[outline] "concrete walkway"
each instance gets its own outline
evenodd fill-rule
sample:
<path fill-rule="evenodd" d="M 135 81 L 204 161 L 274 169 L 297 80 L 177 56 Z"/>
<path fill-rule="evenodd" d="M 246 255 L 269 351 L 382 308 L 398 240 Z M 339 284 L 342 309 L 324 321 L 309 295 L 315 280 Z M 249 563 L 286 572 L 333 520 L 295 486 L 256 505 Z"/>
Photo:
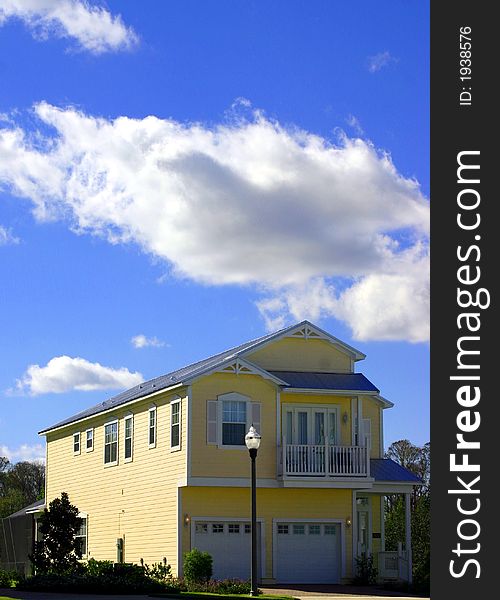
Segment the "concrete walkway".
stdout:
<path fill-rule="evenodd" d="M 266 587 L 260 588 L 264 594 L 284 595 L 305 600 L 326 600 L 330 598 L 341 598 L 345 600 L 382 600 L 396 597 L 402 600 L 408 600 L 418 598 L 417 596 L 410 595 L 379 589 L 352 586 L 330 585 L 301 585 L 290 588 Z M 148 600 L 152 599 L 146 595 L 97 595 L 39 592 L 25 592 L 1 588 L 0 597 L 23 600 Z"/>

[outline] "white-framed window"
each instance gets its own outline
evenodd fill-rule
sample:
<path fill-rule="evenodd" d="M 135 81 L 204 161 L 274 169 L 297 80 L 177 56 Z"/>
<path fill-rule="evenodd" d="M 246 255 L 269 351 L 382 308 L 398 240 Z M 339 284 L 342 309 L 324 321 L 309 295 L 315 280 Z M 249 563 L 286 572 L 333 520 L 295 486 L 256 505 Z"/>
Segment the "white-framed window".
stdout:
<path fill-rule="evenodd" d="M 81 517 L 81 523 L 80 527 L 78 531 L 75 535 L 76 542 L 79 549 L 81 553 L 82 557 L 86 556 L 88 551 L 87 548 L 88 547 L 87 540 L 87 517 Z"/>
<path fill-rule="evenodd" d="M 236 523 L 232 523 L 228 524 L 228 533 L 231 534 L 239 534 L 240 532 L 240 524 Z"/>
<path fill-rule="evenodd" d="M 104 464 L 109 466 L 118 464 L 118 420 L 116 420 L 105 424 L 104 429 L 105 433 L 104 454 Z"/>
<path fill-rule="evenodd" d="M 244 400 L 222 400 L 222 445 L 233 446 L 245 446 L 245 436 L 247 432 L 247 402 Z"/>
<path fill-rule="evenodd" d="M 237 392 L 230 392 L 218 396 L 217 400 L 207 400 L 207 444 L 213 444 L 223 449 L 246 449 L 244 438 L 251 424 L 260 434 L 261 410 L 261 402 L 252 402 L 252 399 Z"/>
<path fill-rule="evenodd" d="M 170 404 L 171 412 L 171 425 L 170 430 L 171 450 L 179 450 L 181 446 L 181 398 L 173 400 Z"/>
<path fill-rule="evenodd" d="M 124 420 L 124 461 L 128 462 L 132 461 L 133 455 L 133 415 L 127 415 Z"/>
<path fill-rule="evenodd" d="M 75 455 L 79 455 L 81 451 L 81 436 L 80 432 L 78 432 L 73 434 L 73 452 Z"/>
<path fill-rule="evenodd" d="M 195 529 L 197 534 L 204 534 L 208 533 L 208 524 L 206 523 L 196 523 L 196 527 Z"/>
<path fill-rule="evenodd" d="M 93 451 L 94 445 L 94 430 L 95 429 L 91 428 L 86 430 L 85 435 L 85 448 L 86 452 L 88 452 Z"/>
<path fill-rule="evenodd" d="M 294 524 L 293 527 L 293 531 L 294 535 L 305 535 L 305 525 L 301 524 Z"/>
<path fill-rule="evenodd" d="M 152 406 L 148 412 L 148 448 L 156 448 L 157 428 L 157 410 L 156 406 Z"/>
<path fill-rule="evenodd" d="M 213 524 L 212 525 L 212 532 L 213 534 L 224 533 L 224 524 L 220 523 L 215 523 Z"/>
<path fill-rule="evenodd" d="M 277 529 L 277 533 L 280 535 L 285 535 L 289 534 L 289 525 L 287 524 L 278 524 Z"/>
<path fill-rule="evenodd" d="M 282 408 L 283 412 L 282 425 L 283 436 L 287 444 L 310 445 L 338 445 L 340 440 L 340 407 L 336 405 L 326 405 L 284 404 Z"/>
<path fill-rule="evenodd" d="M 318 524 L 312 525 L 311 523 L 308 528 L 309 535 L 320 535 L 320 525 Z"/>

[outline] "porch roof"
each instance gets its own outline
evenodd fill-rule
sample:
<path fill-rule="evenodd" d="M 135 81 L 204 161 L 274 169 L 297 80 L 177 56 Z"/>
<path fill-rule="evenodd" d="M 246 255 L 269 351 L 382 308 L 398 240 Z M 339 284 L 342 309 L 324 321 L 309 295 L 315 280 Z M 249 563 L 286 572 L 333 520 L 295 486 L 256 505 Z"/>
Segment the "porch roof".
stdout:
<path fill-rule="evenodd" d="M 370 474 L 376 481 L 393 482 L 409 482 L 417 484 L 422 484 L 422 480 L 417 476 L 391 459 L 371 459 L 370 470 Z"/>
<path fill-rule="evenodd" d="M 349 391 L 364 391 L 377 393 L 380 391 L 361 373 L 338 373 L 316 372 L 282 371 L 268 371 L 274 376 L 285 381 L 290 388 L 328 390 Z"/>

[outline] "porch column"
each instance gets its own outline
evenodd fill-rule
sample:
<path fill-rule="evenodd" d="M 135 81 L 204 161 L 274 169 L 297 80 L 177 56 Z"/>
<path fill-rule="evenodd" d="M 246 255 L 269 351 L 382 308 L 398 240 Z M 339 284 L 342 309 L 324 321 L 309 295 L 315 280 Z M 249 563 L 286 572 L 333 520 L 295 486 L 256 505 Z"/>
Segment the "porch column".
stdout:
<path fill-rule="evenodd" d="M 380 544 L 381 552 L 385 552 L 385 495 L 381 495 L 380 498 Z"/>
<path fill-rule="evenodd" d="M 411 585 L 412 581 L 412 558 L 411 535 L 411 521 L 410 498 L 410 493 L 406 491 L 405 496 L 405 546 L 407 554 L 408 560 L 408 581 Z"/>

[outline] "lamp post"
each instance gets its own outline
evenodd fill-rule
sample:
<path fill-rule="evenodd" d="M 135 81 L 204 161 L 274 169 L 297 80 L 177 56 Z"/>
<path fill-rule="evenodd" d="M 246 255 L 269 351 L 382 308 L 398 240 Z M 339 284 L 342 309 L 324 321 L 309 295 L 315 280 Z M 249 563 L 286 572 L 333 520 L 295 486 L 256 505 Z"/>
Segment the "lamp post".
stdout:
<path fill-rule="evenodd" d="M 257 579 L 257 542 L 256 529 L 257 525 L 256 516 L 256 458 L 258 449 L 260 445 L 261 437 L 252 425 L 245 437 L 245 443 L 249 451 L 251 462 L 251 507 L 252 511 L 251 524 L 251 587 L 250 596 L 257 596 L 258 592 Z"/>

